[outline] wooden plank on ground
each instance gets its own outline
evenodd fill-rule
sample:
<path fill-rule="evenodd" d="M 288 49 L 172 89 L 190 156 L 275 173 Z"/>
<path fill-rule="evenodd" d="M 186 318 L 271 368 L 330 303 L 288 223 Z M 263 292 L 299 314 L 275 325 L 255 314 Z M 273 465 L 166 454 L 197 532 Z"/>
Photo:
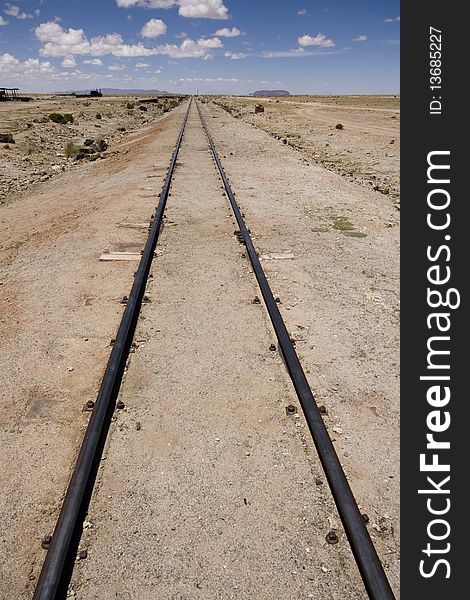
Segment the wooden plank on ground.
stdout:
<path fill-rule="evenodd" d="M 140 253 L 124 252 L 110 252 L 108 253 L 103 253 L 99 258 L 100 261 L 138 261 L 142 258 Z"/>

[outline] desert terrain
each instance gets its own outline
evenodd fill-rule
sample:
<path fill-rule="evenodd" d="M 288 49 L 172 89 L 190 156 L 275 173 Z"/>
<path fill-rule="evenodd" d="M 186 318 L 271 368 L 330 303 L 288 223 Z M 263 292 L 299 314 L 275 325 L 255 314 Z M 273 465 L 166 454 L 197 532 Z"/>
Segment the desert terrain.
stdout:
<path fill-rule="evenodd" d="M 67 598 L 115 598 L 366 599 L 363 586 L 302 413 L 288 417 L 285 406 L 299 404 L 280 355 L 269 348 L 276 341 L 264 306 L 252 303 L 259 291 L 242 247 L 236 239 L 233 218 L 193 105 L 181 149 L 147 290 L 149 301 L 143 307 L 121 395 L 124 408 L 115 414 L 81 540 L 82 559 L 77 558 Z M 31 599 L 45 554 L 40 544 L 44 535 L 52 533 L 89 416 L 83 404 L 95 399 L 136 268 L 136 261 L 99 261 L 103 252 L 141 252 L 188 102 L 162 98 L 154 103 L 123 96 L 88 99 L 38 96 L 30 103 L 0 103 L 0 134 L 12 134 L 15 143 L 0 143 L 0 277 L 1 395 L 0 440 L 4 457 L 0 481 L 0 506 L 5 522 L 1 538 L 0 597 Z M 399 597 L 399 98 L 390 96 L 254 98 L 207 96 L 199 102 L 251 234 L 318 403 L 327 407 L 324 419 L 394 591 Z M 329 546 L 324 537 L 334 528 L 340 542 Z M 49 119 L 53 113 L 74 117 L 64 124 Z"/>

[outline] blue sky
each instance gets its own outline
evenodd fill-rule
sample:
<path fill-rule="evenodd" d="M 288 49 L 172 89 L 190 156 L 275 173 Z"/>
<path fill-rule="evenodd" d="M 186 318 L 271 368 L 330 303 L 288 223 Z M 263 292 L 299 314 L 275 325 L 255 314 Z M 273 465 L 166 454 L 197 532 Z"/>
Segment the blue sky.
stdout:
<path fill-rule="evenodd" d="M 0 0 L 0 86 L 18 87 L 25 92 L 42 92 L 99 87 L 157 89 L 184 92 L 246 94 L 258 89 L 287 89 L 292 93 L 317 94 L 374 94 L 399 92 L 399 0 L 322 0 L 21 0 L 5 3 Z"/>

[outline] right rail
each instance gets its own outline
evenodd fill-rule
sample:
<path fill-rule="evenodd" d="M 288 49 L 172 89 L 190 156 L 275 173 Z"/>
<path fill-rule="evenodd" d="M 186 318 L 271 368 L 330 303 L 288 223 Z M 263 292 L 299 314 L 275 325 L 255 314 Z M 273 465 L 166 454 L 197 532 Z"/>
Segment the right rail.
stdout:
<path fill-rule="evenodd" d="M 268 282 L 249 232 L 235 198 L 199 105 L 196 100 L 196 106 L 221 178 L 245 244 L 247 253 L 249 257 L 271 320 L 290 376 L 294 386 L 325 473 L 338 511 L 367 592 L 371 600 L 395 600 L 395 597 L 367 529 L 332 442 L 319 411 L 314 397 Z"/>

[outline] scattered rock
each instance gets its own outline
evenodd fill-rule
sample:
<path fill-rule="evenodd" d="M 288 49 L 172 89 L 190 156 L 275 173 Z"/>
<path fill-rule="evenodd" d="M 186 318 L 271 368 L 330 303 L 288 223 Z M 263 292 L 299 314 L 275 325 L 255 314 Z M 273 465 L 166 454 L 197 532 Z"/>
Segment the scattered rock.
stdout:
<path fill-rule="evenodd" d="M 12 134 L 1 134 L 0 132 L 0 143 L 5 143 L 14 144 L 15 142 L 15 141 Z"/>

